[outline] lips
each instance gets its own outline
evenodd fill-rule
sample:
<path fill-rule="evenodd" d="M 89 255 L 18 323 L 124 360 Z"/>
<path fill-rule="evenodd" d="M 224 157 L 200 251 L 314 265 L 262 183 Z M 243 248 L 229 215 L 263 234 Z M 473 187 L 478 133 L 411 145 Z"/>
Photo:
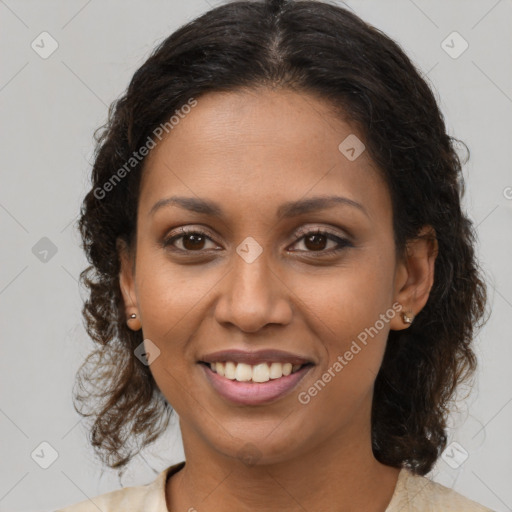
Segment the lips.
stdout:
<path fill-rule="evenodd" d="M 314 366 L 311 364 L 306 364 L 294 373 L 264 383 L 244 382 L 239 382 L 235 380 L 230 380 L 222 376 L 211 370 L 209 366 L 205 364 L 201 364 L 203 374 L 213 389 L 222 398 L 232 404 L 240 406 L 257 406 L 271 403 L 283 398 L 291 393 Z"/>
<path fill-rule="evenodd" d="M 291 392 L 312 368 L 317 363 L 306 356 L 298 354 L 275 349 L 252 351 L 237 349 L 229 349 L 203 355 L 197 362 L 203 367 L 203 373 L 214 390 L 222 397 L 231 403 L 239 405 L 260 405 L 272 402 L 281 398 Z M 231 371 L 236 367 L 235 374 Z"/>

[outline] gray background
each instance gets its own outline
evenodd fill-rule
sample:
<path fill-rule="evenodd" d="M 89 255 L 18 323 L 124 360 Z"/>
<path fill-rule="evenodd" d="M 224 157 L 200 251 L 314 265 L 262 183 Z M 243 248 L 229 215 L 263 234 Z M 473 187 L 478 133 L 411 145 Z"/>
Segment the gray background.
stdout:
<path fill-rule="evenodd" d="M 83 327 L 80 312 L 82 301 L 77 282 L 78 274 L 86 265 L 73 224 L 88 185 L 93 146 L 92 132 L 106 120 L 107 106 L 123 92 L 135 70 L 141 65 L 153 47 L 179 26 L 221 2 L 206 1 L 60 0 L 0 0 L 2 63 L 0 72 L 1 162 L 0 212 L 1 239 L 0 294 L 1 341 L 0 376 L 0 511 L 49 511 L 120 487 L 147 483 L 156 477 L 150 465 L 158 471 L 183 459 L 181 440 L 175 425 L 159 442 L 134 461 L 120 484 L 113 470 L 100 475 L 101 468 L 87 442 L 87 433 L 70 400 L 76 370 L 92 347 Z M 349 0 L 346 5 L 397 41 L 430 80 L 440 102 L 450 133 L 465 141 L 471 149 L 471 159 L 464 169 L 468 189 L 463 203 L 477 226 L 479 238 L 478 252 L 489 287 L 492 316 L 474 342 L 480 367 L 470 394 L 451 418 L 449 442 L 457 441 L 470 456 L 454 469 L 441 457 L 430 477 L 498 511 L 512 511 L 512 394 L 510 324 L 512 313 L 512 274 L 509 270 L 512 252 L 512 153 L 510 117 L 512 113 L 512 0 L 396 0 Z M 32 40 L 50 50 L 50 40 L 40 43 L 42 31 L 48 31 L 58 44 L 57 50 L 45 60 L 31 47 Z M 455 59 L 464 42 L 449 35 L 456 30 L 470 46 Z M 54 449 L 57 458 L 46 470 L 39 466 L 50 461 Z M 45 256 L 41 250 L 50 245 L 46 236 L 56 248 Z"/>

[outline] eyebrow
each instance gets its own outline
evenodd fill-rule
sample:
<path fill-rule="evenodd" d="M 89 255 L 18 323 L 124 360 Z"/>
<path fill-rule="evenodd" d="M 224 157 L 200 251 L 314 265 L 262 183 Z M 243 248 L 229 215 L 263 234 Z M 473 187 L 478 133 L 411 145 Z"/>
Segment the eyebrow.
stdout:
<path fill-rule="evenodd" d="M 278 219 L 288 218 L 316 211 L 328 209 L 340 204 L 354 207 L 358 209 L 368 217 L 369 216 L 363 205 L 353 200 L 346 197 L 332 196 L 316 196 L 308 199 L 292 201 L 284 203 L 279 207 L 276 214 Z M 154 215 L 157 210 L 167 206 L 177 206 L 196 213 L 214 216 L 224 219 L 224 213 L 219 205 L 210 200 L 191 197 L 173 196 L 157 201 L 150 210 L 148 215 Z"/>

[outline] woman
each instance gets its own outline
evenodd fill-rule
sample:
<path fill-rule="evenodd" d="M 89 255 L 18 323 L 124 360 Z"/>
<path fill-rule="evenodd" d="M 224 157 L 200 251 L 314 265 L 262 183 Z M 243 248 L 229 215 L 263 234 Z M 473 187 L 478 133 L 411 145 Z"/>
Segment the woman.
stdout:
<path fill-rule="evenodd" d="M 446 418 L 456 386 L 471 376 L 477 363 L 471 344 L 475 328 L 485 321 L 486 292 L 474 254 L 475 232 L 460 207 L 464 188 L 460 162 L 431 90 L 397 44 L 344 8 L 320 2 L 281 2 L 234 2 L 209 11 L 164 40 L 134 76 L 125 95 L 111 108 L 110 119 L 98 140 L 91 187 L 81 210 L 80 229 L 91 266 L 81 274 L 90 294 L 83 311 L 89 334 L 100 346 L 83 365 L 80 384 L 93 383 L 96 390 L 75 395 L 80 404 L 91 402 L 92 411 L 76 410 L 94 419 L 91 442 L 107 466 L 120 469 L 166 429 L 171 411 L 178 413 L 186 460 L 163 470 L 151 484 L 117 490 L 61 510 L 66 512 L 95 511 L 320 511 L 491 510 L 425 477 L 447 445 Z M 138 438 L 136 451 L 128 444 Z"/>

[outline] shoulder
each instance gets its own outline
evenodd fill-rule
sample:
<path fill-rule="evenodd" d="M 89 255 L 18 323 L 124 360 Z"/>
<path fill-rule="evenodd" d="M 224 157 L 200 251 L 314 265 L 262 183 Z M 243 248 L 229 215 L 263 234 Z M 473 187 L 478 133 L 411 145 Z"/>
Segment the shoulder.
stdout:
<path fill-rule="evenodd" d="M 167 512 L 165 493 L 165 485 L 168 477 L 183 467 L 184 461 L 162 470 L 158 475 L 154 481 L 144 485 L 127 487 L 106 493 L 57 510 L 54 512 L 98 512 L 99 509 L 103 512 L 117 512 L 121 510 L 128 512 L 142 512 L 147 510 L 151 510 L 155 512 Z"/>
<path fill-rule="evenodd" d="M 386 511 L 387 512 L 436 512 L 440 511 L 445 512 L 493 512 L 492 510 L 460 494 L 452 489 L 423 476 L 416 475 L 406 468 L 404 468 L 400 471 L 394 495 Z"/>

